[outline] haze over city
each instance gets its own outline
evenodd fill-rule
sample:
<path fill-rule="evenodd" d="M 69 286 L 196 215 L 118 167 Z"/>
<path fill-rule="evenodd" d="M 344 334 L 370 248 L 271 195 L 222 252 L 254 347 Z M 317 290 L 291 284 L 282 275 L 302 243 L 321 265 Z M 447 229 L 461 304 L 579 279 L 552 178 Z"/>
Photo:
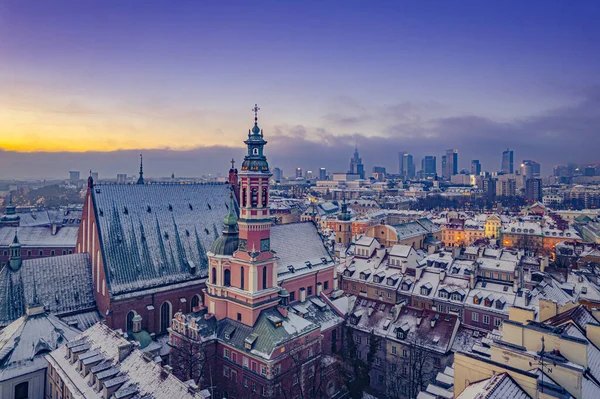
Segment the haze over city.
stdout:
<path fill-rule="evenodd" d="M 145 154 L 147 176 L 225 174 L 230 157 L 240 158 L 244 151 L 241 140 L 251 125 L 251 104 L 261 104 L 261 126 L 268 136 L 271 163 L 290 173 L 296 167 L 344 172 L 356 144 L 368 169 L 377 164 L 396 170 L 398 150 L 407 150 L 419 161 L 423 155 L 441 155 L 448 147 L 460 150 L 460 168 L 468 168 L 471 159 L 480 159 L 484 170 L 499 170 L 501 150 L 515 149 L 515 160 L 535 159 L 542 164 L 543 175 L 550 175 L 554 164 L 574 162 L 598 162 L 600 114 L 598 2 L 514 1 L 493 2 L 463 1 L 459 8 L 452 2 L 321 3 L 317 2 L 159 2 L 3 1 L 0 10 L 0 178 L 64 178 L 66 170 L 95 170 L 106 177 L 121 172 L 135 174 L 140 150 Z"/>

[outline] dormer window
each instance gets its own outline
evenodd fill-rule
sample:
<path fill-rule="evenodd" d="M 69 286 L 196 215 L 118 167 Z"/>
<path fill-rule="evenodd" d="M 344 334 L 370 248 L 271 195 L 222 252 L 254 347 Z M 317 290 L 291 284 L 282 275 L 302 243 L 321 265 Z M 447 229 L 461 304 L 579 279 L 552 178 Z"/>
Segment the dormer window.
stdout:
<path fill-rule="evenodd" d="M 476 294 L 473 298 L 473 303 L 477 305 L 479 305 L 481 301 L 481 298 L 477 295 Z"/>
<path fill-rule="evenodd" d="M 504 303 L 502 301 L 498 300 L 495 305 L 496 309 L 500 309 L 499 310 L 503 309 Z"/>
<path fill-rule="evenodd" d="M 490 307 L 492 305 L 493 301 L 493 299 L 487 298 L 486 298 L 484 302 L 484 303 L 486 307 Z"/>
<path fill-rule="evenodd" d="M 440 299 L 441 298 L 447 299 L 448 297 L 448 292 L 444 290 L 440 290 L 439 295 Z"/>
<path fill-rule="evenodd" d="M 426 287 L 421 287 L 420 291 L 421 295 L 428 295 L 429 291 Z"/>
<path fill-rule="evenodd" d="M 453 293 L 451 297 L 452 300 L 455 301 L 460 301 L 462 300 L 462 296 L 458 293 Z"/>

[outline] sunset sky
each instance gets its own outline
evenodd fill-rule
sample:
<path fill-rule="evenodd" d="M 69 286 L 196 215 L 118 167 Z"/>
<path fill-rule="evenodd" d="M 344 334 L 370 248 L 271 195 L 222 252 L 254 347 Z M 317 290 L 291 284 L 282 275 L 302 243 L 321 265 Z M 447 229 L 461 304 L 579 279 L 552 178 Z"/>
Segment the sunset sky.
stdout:
<path fill-rule="evenodd" d="M 95 170 L 110 177 L 117 172 L 135 172 L 139 150 L 146 152 L 149 175 L 196 175 L 226 171 L 230 157 L 241 158 L 244 137 L 252 122 L 251 106 L 260 104 L 260 124 L 269 143 L 266 152 L 272 166 L 280 166 L 290 175 L 294 166 L 344 171 L 356 143 L 368 170 L 377 163 L 396 171 L 398 150 L 413 152 L 419 168 L 422 155 L 441 155 L 446 148 L 459 148 L 461 168 L 480 157 L 484 169 L 498 170 L 503 148 L 515 149 L 515 162 L 531 158 L 543 163 L 543 174 L 550 174 L 553 163 L 600 162 L 600 1 L 292 1 L 113 1 L 5 0 L 0 3 L 0 178 L 65 177 L 68 169 Z"/>

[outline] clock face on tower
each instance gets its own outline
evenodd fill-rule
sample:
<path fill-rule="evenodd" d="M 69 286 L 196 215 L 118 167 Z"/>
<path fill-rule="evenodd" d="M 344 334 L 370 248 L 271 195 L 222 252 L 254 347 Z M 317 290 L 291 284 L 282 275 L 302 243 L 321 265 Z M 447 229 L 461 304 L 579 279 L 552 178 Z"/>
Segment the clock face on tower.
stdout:
<path fill-rule="evenodd" d="M 239 241 L 239 245 L 238 249 L 243 252 L 245 252 L 247 249 L 247 240 L 245 239 L 240 239 Z"/>

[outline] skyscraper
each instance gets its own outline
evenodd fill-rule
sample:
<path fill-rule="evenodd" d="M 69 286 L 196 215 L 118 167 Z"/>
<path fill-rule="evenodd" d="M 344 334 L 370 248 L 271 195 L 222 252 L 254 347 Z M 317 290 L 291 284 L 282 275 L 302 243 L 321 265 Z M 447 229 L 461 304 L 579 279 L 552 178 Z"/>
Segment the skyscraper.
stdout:
<path fill-rule="evenodd" d="M 471 174 L 477 176 L 481 174 L 481 165 L 479 160 L 472 160 L 471 165 Z"/>
<path fill-rule="evenodd" d="M 541 175 L 541 167 L 539 163 L 532 160 L 524 160 L 522 164 L 531 166 L 532 174 L 533 172 L 533 177 L 540 177 Z"/>
<path fill-rule="evenodd" d="M 302 178 L 303 176 L 303 172 L 301 167 L 297 167 L 296 169 L 295 176 L 297 178 Z"/>
<path fill-rule="evenodd" d="M 281 168 L 277 167 L 276 167 L 274 168 L 273 169 L 273 178 L 275 181 L 276 182 L 281 182 L 281 181 L 283 177 L 283 172 Z"/>
<path fill-rule="evenodd" d="M 402 179 L 409 179 L 414 178 L 415 174 L 415 170 L 414 165 L 413 156 L 405 151 L 401 151 L 399 154 L 399 173 Z"/>
<path fill-rule="evenodd" d="M 355 147 L 355 150 L 353 156 L 350 161 L 350 166 L 349 173 L 354 174 L 358 174 L 362 180 L 365 178 L 364 170 L 364 166 L 358 152 L 357 147 Z"/>
<path fill-rule="evenodd" d="M 447 149 L 446 152 L 446 167 L 443 173 L 443 178 L 450 179 L 454 175 L 458 174 L 458 149 Z"/>
<path fill-rule="evenodd" d="M 505 174 L 513 174 L 514 172 L 514 164 L 513 162 L 514 154 L 512 150 L 506 149 L 508 150 L 503 151 L 502 153 L 501 172 Z"/>
<path fill-rule="evenodd" d="M 319 180 L 327 180 L 327 172 L 326 168 L 320 168 L 319 173 Z"/>
<path fill-rule="evenodd" d="M 446 178 L 447 160 L 446 155 L 442 155 L 441 160 L 441 167 L 442 177 L 445 178 Z"/>
<path fill-rule="evenodd" d="M 436 170 L 437 166 L 436 161 L 436 156 L 425 156 L 422 160 L 421 164 L 421 168 L 422 172 L 424 178 L 434 178 L 436 174 Z"/>

